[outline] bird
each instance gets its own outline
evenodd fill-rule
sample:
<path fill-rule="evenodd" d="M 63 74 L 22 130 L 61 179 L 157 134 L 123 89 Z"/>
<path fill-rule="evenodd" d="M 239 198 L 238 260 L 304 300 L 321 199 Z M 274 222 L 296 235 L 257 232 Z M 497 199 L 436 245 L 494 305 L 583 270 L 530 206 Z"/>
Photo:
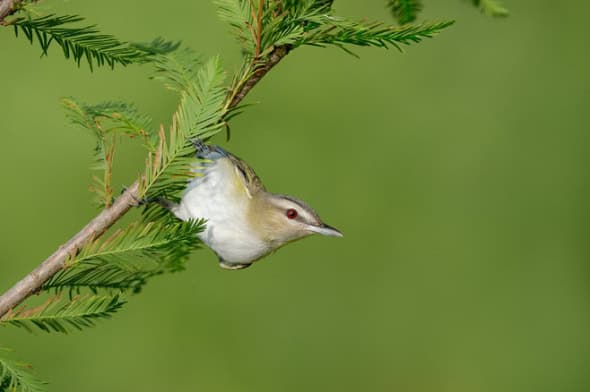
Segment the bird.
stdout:
<path fill-rule="evenodd" d="M 289 195 L 270 193 L 254 171 L 246 162 L 219 146 L 207 144 L 198 139 L 194 143 L 198 160 L 193 167 L 193 173 L 178 203 L 163 199 L 159 203 L 169 210 L 179 219 L 184 221 L 202 219 L 206 221 L 205 229 L 197 236 L 217 255 L 220 267 L 231 270 L 238 270 L 246 268 L 285 245 L 313 234 L 337 237 L 343 236 L 339 230 L 323 222 L 315 210 L 302 200 Z"/>

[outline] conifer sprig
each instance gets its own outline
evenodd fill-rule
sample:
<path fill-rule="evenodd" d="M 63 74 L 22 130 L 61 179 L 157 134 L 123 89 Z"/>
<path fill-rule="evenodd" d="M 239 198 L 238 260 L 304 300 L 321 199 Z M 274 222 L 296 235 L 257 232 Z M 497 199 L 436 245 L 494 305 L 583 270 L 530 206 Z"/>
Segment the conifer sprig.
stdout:
<path fill-rule="evenodd" d="M 78 295 L 86 289 L 95 294 L 100 291 L 113 292 L 125 292 L 130 291 L 135 294 L 139 292 L 150 278 L 167 272 L 162 265 L 153 260 L 134 260 L 130 254 L 128 259 L 122 255 L 122 260 L 107 261 L 99 259 L 91 259 L 79 264 L 56 275 L 42 287 L 42 290 L 59 292 L 66 291 L 70 296 Z"/>
<path fill-rule="evenodd" d="M 408 45 L 412 43 L 418 43 L 427 38 L 431 38 L 442 30 L 452 25 L 453 21 L 430 23 L 426 23 L 415 25 L 408 24 L 398 27 L 387 26 L 378 22 L 366 23 L 351 21 L 342 18 L 330 17 L 321 17 L 326 20 L 322 25 L 308 34 L 301 42 L 301 44 L 315 45 L 319 46 L 331 44 L 341 47 L 345 45 L 368 46 L 387 48 L 391 46 L 396 48 L 402 51 L 401 45 Z"/>
<path fill-rule="evenodd" d="M 58 297 L 51 297 L 44 303 L 37 307 L 29 309 L 23 306 L 18 309 L 9 311 L 5 316 L 0 319 L 0 325 L 11 325 L 23 328 L 30 332 L 36 329 L 40 329 L 46 332 L 54 332 L 67 333 L 85 328 L 94 326 L 97 320 L 109 318 L 124 305 L 126 301 L 118 294 L 114 295 L 92 296 L 78 296 L 68 300 L 62 300 Z"/>
<path fill-rule="evenodd" d="M 115 133 L 121 133 L 131 137 L 139 136 L 143 137 L 147 136 L 150 132 L 152 124 L 152 120 L 150 116 L 139 112 L 137 108 L 132 104 L 119 101 L 108 101 L 94 105 L 90 105 L 79 102 L 72 98 L 64 98 L 61 103 L 67 112 L 67 116 L 72 123 L 100 134 Z"/>
<path fill-rule="evenodd" d="M 13 25 L 17 37 L 21 31 L 32 44 L 35 40 L 41 45 L 42 55 L 47 55 L 50 47 L 54 42 L 61 47 L 65 58 L 73 58 L 78 67 L 85 58 L 91 70 L 96 66 L 109 65 L 112 69 L 117 64 L 124 66 L 134 63 L 148 62 L 150 57 L 156 54 L 166 53 L 175 50 L 178 44 L 165 41 L 161 39 L 156 39 L 149 44 L 137 44 L 121 41 L 110 35 L 101 34 L 95 25 L 75 26 L 86 19 L 76 15 L 66 15 L 60 16 L 53 14 L 37 17 L 29 15 L 17 17 L 7 23 Z"/>
<path fill-rule="evenodd" d="M 14 361 L 6 358 L 0 357 L 0 391 L 5 392 L 40 392 L 45 391 L 45 386 L 47 384 L 39 379 L 29 371 L 30 365 L 23 363 Z M 10 350 L 0 348 L 0 354 Z"/>
<path fill-rule="evenodd" d="M 234 35 L 242 46 L 244 51 L 251 54 L 254 51 L 255 47 L 253 40 L 255 37 L 251 8 L 251 3 L 248 1 L 222 0 L 216 0 L 215 3 L 218 8 L 218 15 L 221 20 L 227 22 L 231 27 Z"/>
<path fill-rule="evenodd" d="M 231 25 L 243 47 L 247 57 L 253 58 L 253 63 L 268 56 L 275 47 L 286 45 L 296 47 L 302 45 L 333 45 L 341 47 L 348 45 L 386 47 L 393 46 L 400 49 L 402 45 L 419 42 L 425 38 L 430 38 L 452 24 L 452 22 L 427 23 L 416 25 L 388 26 L 378 22 L 353 21 L 334 15 L 331 9 L 331 1 L 306 0 L 296 1 L 263 1 L 257 7 L 256 2 L 246 0 L 218 0 L 219 15 Z M 421 2 L 414 0 L 393 0 L 389 2 L 393 13 L 400 17 L 400 22 L 404 24 L 414 20 L 421 9 Z"/>
<path fill-rule="evenodd" d="M 69 290 L 70 294 L 79 294 L 81 289 L 88 289 L 95 293 L 100 290 L 139 291 L 149 278 L 165 273 L 176 272 L 184 269 L 190 252 L 200 247 L 201 243 L 197 236 L 204 228 L 204 221 L 183 221 L 170 224 L 152 222 L 146 223 L 133 223 L 126 228 L 118 230 L 104 240 L 97 239 L 83 248 L 79 254 L 66 263 L 66 268 L 51 278 L 41 289 L 46 290 L 54 290 L 58 293 L 64 290 Z"/>
<path fill-rule="evenodd" d="M 94 182 L 89 189 L 96 194 L 98 207 L 107 207 L 111 205 L 114 195 L 114 191 L 111 183 L 115 151 L 116 135 L 124 135 L 132 138 L 141 137 L 148 148 L 154 148 L 150 136 L 150 130 L 152 121 L 150 117 L 141 113 L 132 105 L 122 102 L 107 102 L 95 105 L 87 105 L 76 101 L 72 98 L 64 98 L 61 103 L 66 110 L 66 115 L 73 124 L 80 126 L 91 131 L 96 136 L 95 162 L 92 168 L 101 174 L 93 176 Z"/>
<path fill-rule="evenodd" d="M 201 55 L 189 48 L 184 48 L 168 55 L 154 56 L 152 59 L 152 65 L 154 68 L 154 73 L 151 78 L 162 82 L 166 88 L 180 93 L 185 90 L 194 95 L 199 92 L 194 90 L 194 85 L 203 64 L 203 59 Z"/>
<path fill-rule="evenodd" d="M 206 139 L 223 130 L 226 125 L 223 120 L 229 109 L 224 105 L 227 97 L 227 92 L 224 86 L 225 74 L 218 58 L 214 57 L 200 67 L 193 78 L 187 79 L 185 66 L 179 67 L 177 61 L 169 63 L 161 62 L 159 66 L 167 70 L 165 74 L 167 80 L 181 90 L 180 105 L 173 117 L 173 121 L 167 135 L 163 127 L 160 128 L 158 145 L 155 151 L 149 153 L 146 164 L 146 169 L 141 181 L 139 193 L 141 197 L 147 196 L 151 199 L 161 197 L 174 197 L 185 188 L 187 180 L 195 176 L 195 167 L 197 161 L 193 144 L 195 139 Z"/>

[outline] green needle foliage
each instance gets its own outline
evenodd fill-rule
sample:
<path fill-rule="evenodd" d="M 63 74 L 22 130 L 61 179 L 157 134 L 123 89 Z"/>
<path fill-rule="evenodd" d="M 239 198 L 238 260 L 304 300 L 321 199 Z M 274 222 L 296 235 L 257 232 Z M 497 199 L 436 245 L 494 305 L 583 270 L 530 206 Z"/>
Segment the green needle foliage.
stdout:
<path fill-rule="evenodd" d="M 92 296 L 79 296 L 69 300 L 64 301 L 59 299 L 59 297 L 51 297 L 43 305 L 29 309 L 23 306 L 6 314 L 0 321 L 0 325 L 12 325 L 23 328 L 30 332 L 36 329 L 40 329 L 46 332 L 54 332 L 67 333 L 89 327 L 94 326 L 97 320 L 110 318 L 112 314 L 119 310 L 126 302 L 118 293 L 114 295 Z"/>
<path fill-rule="evenodd" d="M 186 181 L 195 176 L 194 168 L 197 163 L 193 142 L 197 139 L 207 139 L 224 129 L 225 125 L 223 118 L 229 112 L 225 104 L 227 91 L 224 85 L 225 73 L 221 66 L 218 58 L 214 57 L 198 68 L 193 77 L 186 69 L 191 69 L 183 60 L 191 57 L 178 57 L 172 54 L 155 62 L 158 73 L 158 78 L 163 79 L 173 88 L 181 90 L 179 107 L 173 117 L 173 122 L 167 135 L 162 127 L 159 133 L 159 144 L 155 151 L 150 151 L 146 164 L 146 169 L 141 181 L 140 196 L 146 196 L 150 199 L 162 197 L 176 197 L 186 186 Z"/>
<path fill-rule="evenodd" d="M 91 70 L 96 66 L 108 65 L 113 69 L 116 63 L 125 66 L 129 64 L 149 61 L 150 56 L 175 50 L 178 44 L 165 41 L 161 39 L 156 39 L 149 44 L 134 44 L 121 41 L 110 35 L 100 34 L 95 25 L 83 26 L 75 26 L 76 23 L 84 21 L 84 18 L 76 15 L 67 15 L 59 16 L 52 14 L 39 17 L 33 17 L 29 14 L 24 17 L 17 17 L 9 22 L 13 27 L 17 37 L 21 31 L 32 44 L 35 40 L 40 44 L 43 55 L 47 55 L 49 47 L 54 42 L 62 48 L 65 58 L 73 58 L 79 67 L 81 62 L 85 58 Z"/>
<path fill-rule="evenodd" d="M 45 390 L 45 383 L 29 372 L 30 365 L 24 363 L 16 362 L 6 358 L 0 357 L 0 392 L 40 392 Z M 0 348 L 0 353 L 7 352 L 10 350 Z"/>
<path fill-rule="evenodd" d="M 203 59 L 201 55 L 188 48 L 184 48 L 168 55 L 158 56 L 153 57 L 152 64 L 155 70 L 154 74 L 152 78 L 163 83 L 166 88 L 181 93 L 185 90 L 189 90 L 194 86 L 194 81 L 198 79 L 199 72 L 202 72 Z M 198 93 L 193 89 L 192 94 Z"/>
<path fill-rule="evenodd" d="M 124 102 L 112 101 L 102 103 L 94 105 L 89 105 L 77 102 L 72 98 L 63 98 L 62 103 L 67 112 L 67 115 L 71 122 L 84 128 L 92 130 L 101 136 L 105 134 L 118 132 L 125 134 L 131 137 L 139 136 L 144 137 L 148 134 L 152 124 L 152 120 L 150 116 L 139 112 L 135 106 Z"/>
<path fill-rule="evenodd" d="M 116 136 L 123 135 L 133 138 L 138 137 L 142 138 L 147 146 L 151 146 L 150 131 L 152 120 L 149 116 L 139 113 L 135 106 L 122 102 L 108 102 L 95 105 L 88 105 L 76 102 L 73 98 L 63 98 L 62 103 L 67 112 L 67 116 L 72 123 L 89 130 L 96 136 L 95 163 L 91 168 L 99 172 L 101 176 L 93 176 L 94 183 L 90 189 L 97 194 L 97 204 L 101 207 L 107 207 L 113 202 L 114 191 L 111 185 L 112 169 L 115 151 Z"/>
<path fill-rule="evenodd" d="M 197 236 L 204 228 L 204 221 L 188 221 L 169 224 L 157 223 L 133 223 L 126 228 L 118 230 L 109 237 L 103 240 L 97 239 L 83 248 L 78 255 L 67 262 L 67 268 L 52 277 L 43 287 L 43 290 L 54 290 L 58 293 L 64 290 L 69 290 L 70 295 L 80 293 L 81 289 L 88 289 L 95 293 L 102 290 L 132 291 L 136 294 L 149 278 L 166 273 L 184 270 L 186 262 L 191 251 L 200 247 L 201 243 Z"/>
<path fill-rule="evenodd" d="M 241 44 L 244 46 L 244 50 L 251 53 L 254 49 L 252 45 L 252 41 L 249 28 L 252 26 L 252 19 L 250 3 L 245 1 L 223 0 L 219 0 L 215 2 L 218 7 L 218 15 L 221 20 L 224 21 L 230 25 L 233 33 Z"/>
<path fill-rule="evenodd" d="M 317 46 L 321 47 L 329 45 L 336 46 L 353 55 L 348 46 L 369 46 L 385 48 L 394 47 L 401 50 L 402 45 L 421 42 L 424 38 L 430 38 L 451 25 L 453 21 L 434 23 L 426 23 L 417 25 L 387 26 L 379 22 L 355 21 L 337 16 L 332 12 L 332 0 L 268 0 L 260 2 L 248 0 L 217 0 L 219 17 L 228 23 L 241 45 L 244 56 L 244 62 L 239 72 L 234 77 L 230 91 L 234 93 L 241 90 L 249 79 L 259 71 L 278 48 L 285 48 L 287 52 L 303 45 Z M 233 102 L 235 95 L 231 94 L 228 103 Z"/>
<path fill-rule="evenodd" d="M 393 27 L 385 26 L 379 22 L 369 23 L 361 23 L 339 18 L 328 18 L 324 26 L 316 29 L 307 36 L 301 43 L 320 46 L 330 44 L 342 47 L 347 44 L 361 46 L 370 46 L 386 48 L 391 46 L 396 48 L 401 51 L 401 45 L 408 45 L 412 43 L 419 43 L 425 38 L 431 38 L 445 28 L 451 26 L 454 22 L 450 21 L 434 23 L 427 23 L 416 25 L 406 25 L 399 27 Z"/>
<path fill-rule="evenodd" d="M 388 0 L 387 5 L 395 19 L 401 24 L 405 24 L 413 22 L 417 19 L 417 14 L 421 11 L 423 6 L 421 0 Z"/>
<path fill-rule="evenodd" d="M 219 16 L 229 24 L 241 43 L 246 55 L 255 58 L 264 58 L 277 46 L 288 45 L 293 48 L 303 45 L 312 45 L 316 46 L 333 45 L 344 49 L 346 45 L 386 47 L 393 46 L 399 49 L 401 45 L 420 42 L 423 38 L 430 38 L 452 24 L 452 22 L 429 23 L 412 26 L 386 26 L 379 22 L 355 21 L 336 16 L 331 9 L 332 1 L 305 0 L 295 1 L 265 1 L 261 7 L 248 0 L 218 0 Z M 420 9 L 420 3 L 415 1 L 400 1 L 396 9 L 405 12 L 405 17 L 413 16 L 413 20 Z"/>

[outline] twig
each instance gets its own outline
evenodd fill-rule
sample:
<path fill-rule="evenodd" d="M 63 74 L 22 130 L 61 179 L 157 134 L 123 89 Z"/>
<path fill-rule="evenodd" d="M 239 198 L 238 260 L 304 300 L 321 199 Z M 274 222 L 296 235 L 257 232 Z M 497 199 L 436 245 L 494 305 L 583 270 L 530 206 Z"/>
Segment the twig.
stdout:
<path fill-rule="evenodd" d="M 105 156 L 105 168 L 103 180 L 104 184 L 104 205 L 106 208 L 110 207 L 113 199 L 113 188 L 111 185 L 112 177 L 113 161 L 115 150 L 115 145 L 113 141 Z"/>
<path fill-rule="evenodd" d="M 255 56 L 257 59 L 260 55 L 261 53 L 262 27 L 262 20 L 264 4 L 264 0 L 260 0 L 259 5 L 257 17 L 256 19 L 257 23 L 257 27 L 256 48 L 256 52 Z"/>
<path fill-rule="evenodd" d="M 24 0 L 0 0 L 0 25 L 4 24 L 4 21 L 7 16 L 11 15 L 18 10 L 18 5 Z"/>
<path fill-rule="evenodd" d="M 39 266 L 0 297 L 0 318 L 10 310 L 16 306 L 29 296 L 41 288 L 43 284 L 64 267 L 64 264 L 68 257 L 76 255 L 84 245 L 100 236 L 132 207 L 137 205 L 136 198 L 139 186 L 137 181 L 126 190 L 120 197 L 116 199 L 112 206 L 103 210 L 100 214 L 93 219 L 79 232 L 44 261 Z"/>
<path fill-rule="evenodd" d="M 67 258 L 77 254 L 83 246 L 99 237 L 134 206 L 138 206 L 139 194 L 139 184 L 137 180 L 120 195 L 110 207 L 106 208 L 97 216 L 93 219 L 79 232 L 44 261 L 34 270 L 17 283 L 0 297 L 0 318 L 42 287 L 52 276 L 64 268 Z M 290 52 L 290 46 L 278 46 L 270 54 L 267 61 L 260 66 L 239 88 L 237 92 L 230 92 L 231 101 L 229 108 L 237 106 L 254 86 L 284 57 Z M 0 6 L 7 1 L 0 0 Z"/>
<path fill-rule="evenodd" d="M 287 45 L 283 45 L 275 48 L 270 54 L 267 61 L 260 65 L 250 78 L 247 79 L 241 86 L 238 92 L 234 96 L 228 108 L 233 108 L 238 105 L 254 86 L 277 64 L 291 51 L 291 47 Z"/>

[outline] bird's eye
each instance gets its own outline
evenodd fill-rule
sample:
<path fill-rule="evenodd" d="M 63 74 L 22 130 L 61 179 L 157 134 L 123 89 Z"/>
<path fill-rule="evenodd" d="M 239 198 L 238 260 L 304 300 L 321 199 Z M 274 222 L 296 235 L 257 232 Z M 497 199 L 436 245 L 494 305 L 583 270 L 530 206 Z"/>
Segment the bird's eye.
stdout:
<path fill-rule="evenodd" d="M 298 216 L 298 212 L 294 209 L 288 209 L 286 212 L 286 217 L 287 215 L 288 219 L 294 219 Z"/>

